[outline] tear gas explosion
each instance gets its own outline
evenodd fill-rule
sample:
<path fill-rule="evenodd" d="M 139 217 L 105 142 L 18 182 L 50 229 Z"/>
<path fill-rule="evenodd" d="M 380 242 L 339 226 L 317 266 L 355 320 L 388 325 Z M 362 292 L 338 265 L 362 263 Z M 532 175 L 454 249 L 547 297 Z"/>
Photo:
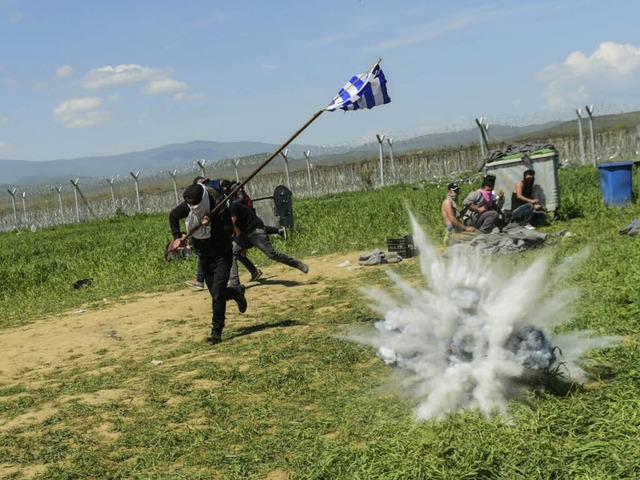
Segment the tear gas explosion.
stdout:
<path fill-rule="evenodd" d="M 375 310 L 385 317 L 375 324 L 376 330 L 349 338 L 376 347 L 378 356 L 386 363 L 394 366 L 403 373 L 401 381 L 402 390 L 417 400 L 416 416 L 421 419 L 442 418 L 452 412 L 469 409 L 478 409 L 487 416 L 507 412 L 507 401 L 529 377 L 556 369 L 566 380 L 583 383 L 587 375 L 577 364 L 586 350 L 607 345 L 616 339 L 609 337 L 590 338 L 587 331 L 564 335 L 550 335 L 556 325 L 569 319 L 569 302 L 576 296 L 574 291 L 558 288 L 558 284 L 578 258 L 568 259 L 552 275 L 542 259 L 519 271 L 507 273 L 497 258 L 451 247 L 445 259 L 437 254 L 411 213 L 414 242 L 420 253 L 418 260 L 427 286 L 413 287 L 392 271 L 387 272 L 395 282 L 399 295 L 372 288 L 364 289 L 364 293 L 373 300 Z"/>

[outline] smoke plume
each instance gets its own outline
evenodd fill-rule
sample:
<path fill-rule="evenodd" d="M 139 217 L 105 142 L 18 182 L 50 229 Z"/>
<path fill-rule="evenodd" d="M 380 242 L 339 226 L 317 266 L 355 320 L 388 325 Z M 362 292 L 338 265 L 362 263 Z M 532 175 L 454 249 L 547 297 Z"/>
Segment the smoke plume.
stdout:
<path fill-rule="evenodd" d="M 416 415 L 421 419 L 442 418 L 452 412 L 471 409 L 479 410 L 487 416 L 507 412 L 508 400 L 528 378 L 536 374 L 561 373 L 568 382 L 583 382 L 587 376 L 578 364 L 586 350 L 611 343 L 614 338 L 591 338 L 587 332 L 579 332 L 568 335 L 551 335 L 555 327 L 571 318 L 570 302 L 576 295 L 575 291 L 559 288 L 559 283 L 579 258 L 569 259 L 551 273 L 545 260 L 540 259 L 520 271 L 509 271 L 499 257 L 489 257 L 450 247 L 446 256 L 438 255 L 411 213 L 414 243 L 419 250 L 419 262 L 424 281 L 419 285 L 410 284 L 392 271 L 387 272 L 397 287 L 388 291 L 368 287 L 364 292 L 372 301 L 372 307 L 384 318 L 376 323 L 375 330 L 349 338 L 374 346 L 380 359 L 403 373 L 401 383 L 402 390 L 417 400 Z"/>

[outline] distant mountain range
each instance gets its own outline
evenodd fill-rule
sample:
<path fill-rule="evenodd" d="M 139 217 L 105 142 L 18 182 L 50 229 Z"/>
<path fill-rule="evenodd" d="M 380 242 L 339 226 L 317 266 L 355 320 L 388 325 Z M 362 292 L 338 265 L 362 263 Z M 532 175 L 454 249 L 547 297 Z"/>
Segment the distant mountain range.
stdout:
<path fill-rule="evenodd" d="M 0 159 L 0 182 L 5 187 L 39 184 L 66 183 L 75 178 L 90 179 L 121 176 L 128 176 L 130 172 L 140 171 L 147 175 L 167 171 L 192 172 L 197 170 L 197 160 L 206 159 L 205 166 L 226 160 L 227 176 L 231 164 L 230 159 L 246 159 L 246 167 L 258 165 L 281 145 L 247 141 L 240 142 L 192 141 L 188 143 L 167 145 L 154 149 L 117 155 L 46 161 L 23 161 Z M 354 147 L 323 147 L 293 144 L 288 147 L 291 165 L 304 161 L 304 151 L 310 150 L 315 164 L 357 161 L 377 154 L 379 146 L 375 140 L 370 143 Z M 461 131 L 423 135 L 405 139 L 394 139 L 393 146 L 394 153 L 419 150 L 434 149 L 479 143 L 479 130 L 475 128 Z M 538 134 L 548 137 L 555 132 L 572 132 L 577 129 L 574 122 L 553 122 L 542 125 L 515 127 L 490 125 L 489 138 L 502 142 L 533 138 Z M 627 114 L 599 117 L 598 124 L 617 125 L 623 123 L 640 124 L 640 111 Z"/>
<path fill-rule="evenodd" d="M 205 159 L 207 163 L 228 159 L 249 156 L 274 150 L 279 146 L 256 142 L 231 142 L 196 141 L 188 143 L 168 145 L 149 150 L 116 155 L 45 161 L 32 161 L 0 160 L 0 181 L 4 184 L 33 184 L 67 182 L 71 179 L 80 178 L 113 177 L 119 175 L 127 175 L 131 172 L 141 171 L 146 173 L 173 170 L 183 171 L 189 169 L 193 170 L 198 159 Z"/>

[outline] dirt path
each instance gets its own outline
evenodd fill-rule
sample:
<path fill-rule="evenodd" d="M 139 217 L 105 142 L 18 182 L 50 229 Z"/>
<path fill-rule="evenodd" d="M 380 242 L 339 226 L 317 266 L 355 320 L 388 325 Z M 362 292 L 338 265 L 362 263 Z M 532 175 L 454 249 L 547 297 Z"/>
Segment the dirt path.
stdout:
<path fill-rule="evenodd" d="M 18 382 L 33 382 L 55 369 L 67 369 L 81 366 L 86 368 L 92 363 L 110 357 L 135 357 L 154 355 L 160 356 L 169 342 L 174 346 L 181 343 L 203 341 L 208 332 L 211 313 L 210 294 L 206 291 L 197 291 L 185 285 L 174 292 L 144 295 L 91 306 L 79 306 L 75 310 L 22 327 L 3 331 L 0 336 L 0 385 L 8 385 Z M 239 314 L 232 301 L 228 304 L 227 325 L 235 327 L 251 326 L 260 323 L 261 313 L 306 296 L 319 294 L 325 289 L 327 279 L 355 277 L 372 268 L 387 268 L 391 266 L 358 267 L 358 253 L 311 257 L 305 260 L 311 268 L 308 275 L 280 264 L 265 267 L 263 280 L 247 284 L 248 311 L 243 315 Z M 241 277 L 246 281 L 248 272 L 241 272 Z M 337 266 L 347 261 L 351 265 Z"/>

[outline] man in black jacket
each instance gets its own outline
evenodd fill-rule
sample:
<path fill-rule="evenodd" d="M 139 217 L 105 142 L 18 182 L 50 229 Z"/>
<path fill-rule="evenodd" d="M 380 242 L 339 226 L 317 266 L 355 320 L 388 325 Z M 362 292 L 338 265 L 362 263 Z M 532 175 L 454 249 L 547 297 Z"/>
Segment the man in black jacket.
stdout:
<path fill-rule="evenodd" d="M 241 285 L 239 280 L 237 262 L 239 257 L 249 248 L 254 246 L 263 252 L 268 258 L 300 270 L 305 274 L 309 272 L 309 267 L 304 263 L 284 253 L 276 251 L 273 247 L 267 235 L 263 221 L 259 218 L 253 210 L 240 202 L 231 202 L 230 207 L 230 214 L 234 229 L 235 237 L 233 248 L 233 265 L 231 269 L 230 280 L 230 285 L 236 288 Z"/>
<path fill-rule="evenodd" d="M 205 282 L 212 298 L 212 328 L 211 333 L 207 340 L 213 344 L 219 343 L 222 339 L 222 332 L 225 325 L 226 309 L 226 302 L 231 299 L 235 300 L 241 313 L 246 312 L 247 302 L 242 288 L 232 288 L 227 286 L 233 261 L 232 244 L 233 229 L 229 209 L 225 206 L 221 206 L 214 214 L 210 213 L 224 197 L 211 195 L 202 184 L 193 184 L 186 188 L 183 194 L 184 201 L 172 210 L 169 215 L 169 223 L 175 243 L 182 243 L 188 235 L 181 231 L 179 220 L 186 218 L 186 231 L 194 231 L 192 238 L 193 249 L 198 252 L 204 274 Z"/>

